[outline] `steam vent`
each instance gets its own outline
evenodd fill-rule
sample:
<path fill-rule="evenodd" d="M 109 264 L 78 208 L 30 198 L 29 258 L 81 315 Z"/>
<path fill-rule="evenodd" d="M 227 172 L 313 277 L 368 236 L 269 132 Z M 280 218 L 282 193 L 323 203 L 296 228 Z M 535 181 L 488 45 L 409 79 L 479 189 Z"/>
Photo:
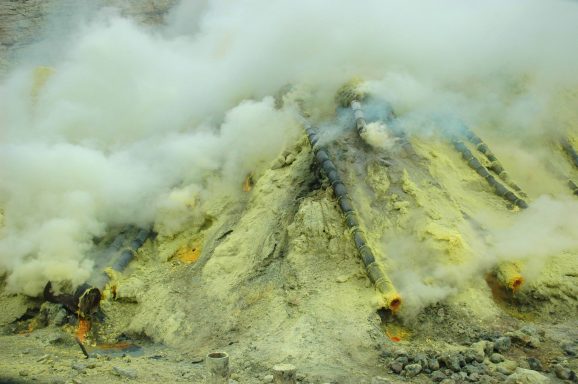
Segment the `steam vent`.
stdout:
<path fill-rule="evenodd" d="M 111 383 L 284 384 L 504 383 L 509 384 L 578 383 L 578 2 L 574 0 L 440 0 L 146 0 L 0 0 L 0 383 L 94 384 Z"/>

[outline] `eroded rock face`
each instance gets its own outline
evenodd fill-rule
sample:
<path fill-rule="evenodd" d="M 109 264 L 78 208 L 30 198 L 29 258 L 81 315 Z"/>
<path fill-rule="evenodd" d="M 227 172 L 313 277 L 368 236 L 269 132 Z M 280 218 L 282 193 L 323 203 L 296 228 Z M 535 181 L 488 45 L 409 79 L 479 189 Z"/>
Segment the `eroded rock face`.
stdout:
<path fill-rule="evenodd" d="M 69 33 L 70 29 L 79 19 L 96 12 L 103 7 L 110 7 L 140 23 L 147 24 L 161 24 L 170 7 L 175 4 L 177 0 L 153 0 L 149 1 L 121 0 L 97 0 L 89 2 L 80 2 L 73 0 L 30 0 L 22 1 L 10 0 L 0 2 L 0 73 L 6 72 L 10 65 L 18 62 L 18 54 L 34 43 L 38 43 L 41 36 L 56 37 Z"/>
<path fill-rule="evenodd" d="M 49 3 L 50 1 L 44 2 L 40 0 L 32 0 L 28 1 L 9 1 L 0 3 L 0 41 L 2 45 L 9 47 L 14 45 L 22 41 L 33 38 L 38 27 L 40 19 L 43 15 L 42 8 L 42 3 Z"/>
<path fill-rule="evenodd" d="M 12 48 L 32 38 L 36 29 L 34 25 L 37 24 L 41 16 L 40 9 L 41 0 L 22 2 L 10 1 L 0 3 L 0 71 L 4 72 L 8 66 L 10 55 Z"/>

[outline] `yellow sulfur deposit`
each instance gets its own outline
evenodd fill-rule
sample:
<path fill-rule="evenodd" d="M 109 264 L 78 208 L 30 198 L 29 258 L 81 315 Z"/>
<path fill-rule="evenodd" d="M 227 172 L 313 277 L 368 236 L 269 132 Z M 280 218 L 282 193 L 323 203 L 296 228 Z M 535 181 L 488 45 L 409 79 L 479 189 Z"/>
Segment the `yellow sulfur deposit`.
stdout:
<path fill-rule="evenodd" d="M 430 235 L 434 239 L 440 243 L 440 248 L 446 252 L 452 262 L 462 262 L 463 253 L 467 249 L 467 245 L 459 231 L 451 228 L 447 228 L 436 222 L 431 222 L 425 227 L 425 232 Z"/>
<path fill-rule="evenodd" d="M 359 85 L 363 82 L 360 78 L 353 78 L 342 86 L 339 89 L 336 94 L 336 101 L 338 105 L 345 108 L 349 107 L 352 101 L 357 100 L 361 100 L 364 98 L 364 94 L 358 90 Z"/>
<path fill-rule="evenodd" d="M 182 262 L 186 264 L 190 264 L 196 262 L 200 256 L 202 248 L 200 242 L 198 242 L 190 246 L 184 246 L 178 249 L 175 254 L 175 258 Z"/>
<path fill-rule="evenodd" d="M 34 102 L 37 98 L 40 92 L 45 85 L 48 80 L 55 72 L 53 68 L 45 66 L 39 66 L 34 69 L 33 76 L 33 82 L 31 91 L 31 95 Z"/>
<path fill-rule="evenodd" d="M 411 333 L 408 329 L 397 323 L 391 322 L 386 326 L 385 332 L 389 339 L 394 342 L 406 341 L 411 337 Z"/>

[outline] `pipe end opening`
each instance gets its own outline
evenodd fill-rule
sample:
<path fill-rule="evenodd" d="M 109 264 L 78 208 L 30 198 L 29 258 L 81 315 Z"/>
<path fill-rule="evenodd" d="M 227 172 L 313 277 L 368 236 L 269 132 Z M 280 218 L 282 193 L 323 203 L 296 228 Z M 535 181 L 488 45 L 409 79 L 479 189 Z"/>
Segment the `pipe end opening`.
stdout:
<path fill-rule="evenodd" d="M 390 309 L 394 312 L 396 312 L 400 309 L 402 302 L 401 298 L 398 296 L 399 297 L 395 297 L 389 301 L 388 305 Z"/>
<path fill-rule="evenodd" d="M 209 359 L 218 359 L 227 358 L 228 356 L 228 354 L 224 352 L 212 352 L 207 355 Z"/>
<path fill-rule="evenodd" d="M 518 290 L 523 285 L 524 281 L 523 277 L 519 276 L 512 280 L 510 286 L 511 288 L 514 292 Z"/>

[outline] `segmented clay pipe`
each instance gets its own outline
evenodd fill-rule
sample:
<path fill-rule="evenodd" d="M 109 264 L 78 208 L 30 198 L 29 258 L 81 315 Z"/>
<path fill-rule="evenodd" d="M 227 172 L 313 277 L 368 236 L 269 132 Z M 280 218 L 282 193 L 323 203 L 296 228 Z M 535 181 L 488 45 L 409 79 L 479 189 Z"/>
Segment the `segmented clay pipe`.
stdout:
<path fill-rule="evenodd" d="M 400 308 L 402 301 L 400 296 L 384 269 L 375 259 L 373 252 L 368 244 L 363 232 L 359 227 L 359 221 L 351 199 L 335 165 L 330 158 L 326 148 L 319 145 L 319 139 L 311 126 L 304 120 L 304 128 L 306 132 L 314 153 L 316 161 L 327 177 L 330 182 L 339 206 L 345 219 L 346 224 L 350 230 L 356 247 L 366 269 L 368 276 L 375 286 L 383 302 L 383 306 L 395 312 Z"/>

